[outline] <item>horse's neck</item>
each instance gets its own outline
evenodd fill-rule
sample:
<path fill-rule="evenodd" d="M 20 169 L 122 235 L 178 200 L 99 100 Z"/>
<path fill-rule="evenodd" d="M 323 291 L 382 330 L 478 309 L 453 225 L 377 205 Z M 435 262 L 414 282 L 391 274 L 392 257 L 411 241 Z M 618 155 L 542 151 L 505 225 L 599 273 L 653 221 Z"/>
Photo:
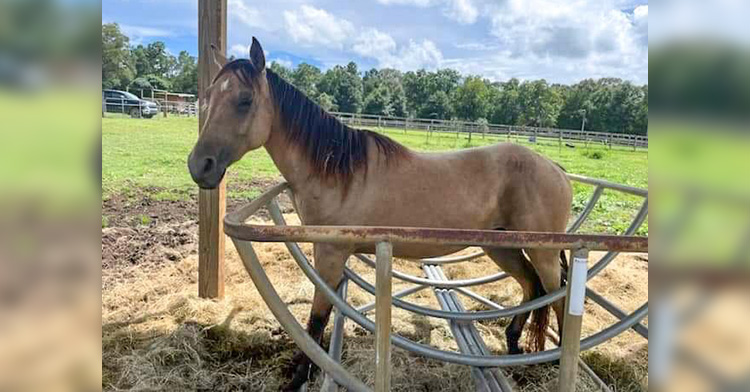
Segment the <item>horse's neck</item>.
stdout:
<path fill-rule="evenodd" d="M 267 141 L 264 146 L 271 157 L 275 165 L 287 182 L 295 189 L 303 185 L 311 179 L 312 172 L 308 160 L 303 156 L 300 148 L 291 143 L 287 137 L 287 131 L 279 118 L 274 123 L 272 130 Z"/>

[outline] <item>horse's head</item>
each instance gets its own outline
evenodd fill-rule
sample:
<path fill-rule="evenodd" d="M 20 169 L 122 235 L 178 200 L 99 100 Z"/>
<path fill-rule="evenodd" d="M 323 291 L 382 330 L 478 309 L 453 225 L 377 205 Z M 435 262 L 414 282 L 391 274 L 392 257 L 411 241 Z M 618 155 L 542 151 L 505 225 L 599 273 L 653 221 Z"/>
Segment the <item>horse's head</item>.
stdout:
<path fill-rule="evenodd" d="M 194 182 L 204 189 L 211 189 L 218 186 L 228 166 L 240 159 L 244 154 L 265 144 L 270 134 L 273 118 L 273 107 L 265 70 L 265 57 L 259 42 L 253 37 L 249 60 L 242 59 L 229 62 L 214 48 L 214 61 L 222 68 L 200 99 L 203 126 L 197 142 L 188 158 L 188 167 Z"/>

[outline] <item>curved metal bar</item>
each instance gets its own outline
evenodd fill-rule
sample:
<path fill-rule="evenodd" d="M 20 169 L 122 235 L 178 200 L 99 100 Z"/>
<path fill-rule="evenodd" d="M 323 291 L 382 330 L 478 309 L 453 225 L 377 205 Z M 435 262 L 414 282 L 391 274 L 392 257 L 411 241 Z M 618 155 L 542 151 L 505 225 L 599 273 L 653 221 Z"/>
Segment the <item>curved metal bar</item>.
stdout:
<path fill-rule="evenodd" d="M 464 355 L 435 349 L 431 347 L 416 343 L 395 334 L 391 340 L 398 346 L 418 354 L 437 359 L 472 366 L 507 366 L 545 362 L 557 359 L 560 354 L 559 349 L 537 353 L 514 356 L 496 357 L 491 357 Z M 333 305 L 342 311 L 345 315 L 372 332 L 376 329 L 374 323 L 349 305 L 334 293 L 316 272 L 296 243 L 286 242 L 288 247 L 294 259 L 306 275 Z M 632 323 L 640 321 L 647 313 L 647 305 L 618 323 L 599 333 L 586 339 L 582 344 L 582 349 L 587 349 L 632 326 Z M 269 209 L 274 220 L 278 220 L 283 225 L 283 218 L 277 205 L 273 208 L 274 203 L 269 203 Z M 244 241 L 235 239 L 235 243 Z M 301 328 L 297 322 L 297 327 Z"/>
<path fill-rule="evenodd" d="M 595 189 L 583 211 L 579 215 L 574 222 L 570 225 L 566 231 L 569 233 L 573 233 L 577 232 L 580 227 L 585 221 L 588 217 L 596 205 L 604 190 L 604 186 L 598 185 Z"/>
<path fill-rule="evenodd" d="M 371 392 L 370 388 L 352 375 L 326 353 L 316 341 L 311 338 L 288 309 L 269 280 L 250 242 L 232 239 L 237 249 L 244 266 L 250 275 L 257 289 L 276 318 L 279 322 L 291 336 L 299 348 L 317 365 L 327 374 L 331 376 L 336 382 L 350 390 L 365 392 Z M 335 293 L 334 296 L 341 300 Z M 324 286 L 328 287 L 324 282 Z"/>
<path fill-rule="evenodd" d="M 393 276 L 401 280 L 412 283 L 434 287 L 444 288 L 448 288 L 472 286 L 494 282 L 510 277 L 511 276 L 503 272 L 483 277 L 463 280 L 447 281 L 442 281 L 418 277 L 395 270 L 393 270 Z M 369 266 L 373 268 L 375 267 L 375 262 L 368 257 L 362 254 L 355 254 L 355 256 Z"/>
<path fill-rule="evenodd" d="M 435 265 L 439 265 L 459 262 L 472 260 L 480 257 L 485 255 L 485 251 L 478 251 L 473 253 L 464 255 L 449 256 L 432 258 L 426 258 L 418 260 L 424 264 Z"/>
<path fill-rule="evenodd" d="M 644 197 L 648 197 L 648 190 L 646 189 L 629 186 L 608 181 L 600 179 L 592 178 L 580 175 L 569 173 L 567 173 L 567 177 L 572 180 L 579 182 L 597 186 L 602 186 L 606 188 L 616 190 L 621 192 L 635 195 Z"/>
<path fill-rule="evenodd" d="M 586 288 L 586 296 L 595 302 L 611 314 L 619 319 L 625 318 L 626 313 L 621 309 L 598 293 L 592 289 Z M 634 331 L 641 335 L 643 337 L 648 340 L 649 337 L 648 332 L 648 328 L 642 324 L 638 323 L 633 326 Z"/>
<path fill-rule="evenodd" d="M 394 305 L 402 307 L 403 309 L 438 318 L 458 320 L 484 320 L 503 317 L 508 317 L 534 310 L 540 308 L 564 297 L 566 293 L 566 288 L 562 287 L 556 291 L 530 301 L 521 304 L 514 307 L 494 310 L 482 311 L 458 315 L 440 310 L 428 308 L 412 304 L 405 301 L 399 300 L 397 304 L 394 300 Z M 594 277 L 609 265 L 620 252 L 610 251 L 603 256 L 588 270 L 587 281 Z M 626 235 L 632 235 L 642 224 L 648 213 L 648 201 L 646 198 L 641 208 L 629 227 L 626 231 Z M 374 288 L 353 272 L 349 277 L 360 287 L 374 295 Z M 417 279 L 421 278 L 412 277 Z"/>
<path fill-rule="evenodd" d="M 289 184 L 285 182 L 278 184 L 251 201 L 251 202 L 240 208 L 231 212 L 227 213 L 224 219 L 225 223 L 229 222 L 238 224 L 242 224 L 258 210 L 273 200 L 282 192 L 289 189 Z"/>
<path fill-rule="evenodd" d="M 537 298 L 514 307 L 493 310 L 479 311 L 468 313 L 457 313 L 420 306 L 404 300 L 394 298 L 393 301 L 394 306 L 415 313 L 426 316 L 449 320 L 470 321 L 487 320 L 515 316 L 516 314 L 525 313 L 546 305 L 558 299 L 555 295 L 561 297 L 565 296 L 565 290 L 563 289 L 551 294 L 551 299 L 546 296 Z M 363 278 L 348 268 L 344 270 L 345 276 L 371 295 L 375 295 L 375 288 Z"/>
<path fill-rule="evenodd" d="M 394 305 L 403 309 L 427 316 L 444 319 L 472 321 L 494 319 L 513 316 L 517 314 L 524 313 L 540 308 L 562 298 L 566 295 L 566 288 L 562 287 L 556 291 L 530 301 L 525 302 L 514 307 L 460 314 L 419 306 L 400 299 L 393 299 Z M 605 268 L 616 257 L 619 252 L 607 252 L 589 271 L 587 280 L 591 279 Z M 372 295 L 375 295 L 375 288 L 358 275 L 352 271 L 345 269 L 345 273 L 353 282 Z M 634 232 L 641 225 L 647 214 L 647 199 L 627 231 Z M 272 201 L 268 205 L 271 216 L 275 223 L 279 225 L 285 225 L 285 221 L 277 205 Z M 286 242 L 287 247 L 297 262 L 301 264 L 294 254 L 300 254 L 307 265 L 311 264 L 295 242 Z"/>
<path fill-rule="evenodd" d="M 517 355 L 503 356 L 486 356 L 468 355 L 436 349 L 426 345 L 414 342 L 397 334 L 392 334 L 391 341 L 397 346 L 419 355 L 438 360 L 471 366 L 483 367 L 514 366 L 535 364 L 558 360 L 561 352 L 559 348 L 547 351 Z M 305 255 L 295 243 L 287 242 L 288 247 L 295 261 L 305 274 L 322 294 L 347 317 L 374 334 L 376 324 L 340 298 L 323 280 L 316 272 L 314 268 L 307 260 Z M 628 329 L 645 317 L 648 312 L 648 305 L 646 304 L 638 310 L 619 322 L 600 332 L 585 339 L 581 343 L 581 350 L 589 349 Z M 235 243 L 244 241 L 235 239 Z"/>
<path fill-rule="evenodd" d="M 393 293 L 393 298 L 401 298 L 410 295 L 428 288 L 428 286 L 418 285 L 417 286 L 413 286 L 395 293 Z M 377 304 L 373 301 L 365 305 L 356 308 L 357 312 L 366 313 L 374 309 Z"/>
<path fill-rule="evenodd" d="M 569 233 L 575 233 L 586 220 L 595 207 L 602 194 L 605 189 L 610 189 L 622 191 L 619 187 L 607 187 L 610 183 L 587 177 L 574 175 L 567 176 L 573 181 L 595 185 L 596 187 L 589 200 L 581 213 L 577 217 L 575 221 L 565 230 Z M 422 264 L 429 264 L 436 265 L 454 263 L 465 261 L 472 260 L 485 255 L 485 251 L 478 251 L 471 254 L 421 259 Z M 641 190 L 637 193 L 641 196 L 647 197 L 647 190 Z"/>

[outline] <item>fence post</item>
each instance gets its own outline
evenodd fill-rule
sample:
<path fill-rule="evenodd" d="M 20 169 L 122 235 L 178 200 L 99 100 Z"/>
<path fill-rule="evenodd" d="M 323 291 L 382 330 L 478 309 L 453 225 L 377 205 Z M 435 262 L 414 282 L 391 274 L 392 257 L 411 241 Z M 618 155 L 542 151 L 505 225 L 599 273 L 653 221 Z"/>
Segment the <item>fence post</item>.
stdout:
<path fill-rule="evenodd" d="M 558 392 L 574 392 L 575 390 L 580 349 L 580 338 L 586 291 L 588 249 L 582 248 L 574 251 L 568 274 L 567 292 L 564 318 L 561 336 L 561 353 Z"/>
<path fill-rule="evenodd" d="M 225 237 L 222 223 L 226 207 L 225 201 L 226 183 L 224 179 L 216 189 L 200 189 L 198 202 L 199 206 L 199 247 L 198 252 L 199 296 L 203 298 L 221 298 L 224 294 L 224 255 Z M 222 54 L 226 52 L 226 34 L 227 0 L 203 0 L 198 2 L 198 18 L 199 22 L 198 43 L 199 48 L 198 69 L 198 90 L 200 99 L 205 99 L 205 91 L 220 68 L 212 60 L 212 44 L 216 46 Z M 199 132 L 202 132 L 205 114 L 199 111 Z M 164 114 L 166 118 L 167 107 Z"/>
<path fill-rule="evenodd" d="M 376 365 L 375 382 L 375 392 L 389 392 L 391 381 L 391 347 L 390 343 L 391 323 L 392 288 L 392 244 L 388 242 L 381 242 L 376 245 L 376 332 L 375 336 L 376 342 L 376 350 L 375 361 Z"/>

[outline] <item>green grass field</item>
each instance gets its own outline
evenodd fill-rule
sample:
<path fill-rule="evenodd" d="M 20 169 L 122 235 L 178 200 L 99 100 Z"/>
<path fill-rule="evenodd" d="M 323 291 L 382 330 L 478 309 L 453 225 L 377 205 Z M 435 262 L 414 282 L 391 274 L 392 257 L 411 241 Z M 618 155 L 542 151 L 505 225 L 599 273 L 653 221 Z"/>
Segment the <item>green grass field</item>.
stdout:
<path fill-rule="evenodd" d="M 130 194 L 134 188 L 148 189 L 156 199 L 172 199 L 188 197 L 197 193 L 187 169 L 186 158 L 197 138 L 197 119 L 193 117 L 180 117 L 141 119 L 108 116 L 102 119 L 102 156 L 103 164 L 102 177 L 103 197 L 108 198 L 115 194 Z M 535 144 L 521 139 L 513 141 L 527 146 L 561 164 L 570 172 L 638 187 L 646 188 L 648 179 L 648 153 L 641 150 L 614 149 L 610 150 L 603 147 L 578 145 L 574 148 L 559 148 L 557 144 Z M 426 132 L 413 130 L 405 132 L 401 129 L 378 129 L 383 133 L 414 150 L 423 151 L 437 151 L 480 146 L 506 141 L 505 137 L 473 135 L 469 144 L 467 134 L 433 133 L 430 137 Z M 606 191 L 588 222 L 581 230 L 587 232 L 621 233 L 627 226 L 642 202 L 641 198 Z M 232 186 L 256 180 L 279 179 L 279 174 L 265 150 L 259 149 L 248 154 L 228 171 L 228 192 L 230 197 L 241 198 L 251 198 L 260 193 L 261 189 Z M 589 186 L 575 184 L 574 212 L 580 211 L 593 189 Z M 645 224 L 639 234 L 646 234 L 648 229 Z"/>

